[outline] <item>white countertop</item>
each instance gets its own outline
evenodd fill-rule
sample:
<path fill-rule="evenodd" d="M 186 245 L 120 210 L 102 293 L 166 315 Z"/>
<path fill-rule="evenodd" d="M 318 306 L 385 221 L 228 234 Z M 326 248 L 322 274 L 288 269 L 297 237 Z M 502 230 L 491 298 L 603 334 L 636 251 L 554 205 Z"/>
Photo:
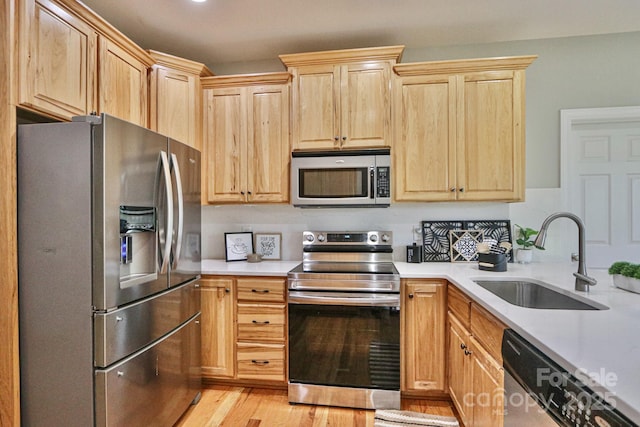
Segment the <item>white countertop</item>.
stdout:
<path fill-rule="evenodd" d="M 286 277 L 289 270 L 297 266 L 301 261 L 263 261 L 255 263 L 250 263 L 246 261 L 241 261 L 225 262 L 224 260 L 210 259 L 203 259 L 201 266 L 201 274 L 206 275 L 238 275 L 261 276 L 279 276 Z"/>
<path fill-rule="evenodd" d="M 476 263 L 417 263 L 394 262 L 402 278 L 443 278 L 447 279 L 571 373 L 581 372 L 580 378 L 587 379 L 586 374 L 594 380 L 588 386 L 601 394 L 633 421 L 640 424 L 640 342 L 637 338 L 640 319 L 640 294 L 636 294 L 613 287 L 611 278 L 605 270 L 589 270 L 588 274 L 598 280 L 598 284 L 588 293 L 574 291 L 575 280 L 572 274 L 577 270 L 577 263 L 533 263 L 527 265 L 509 264 L 507 272 L 491 272 L 479 270 Z M 475 277 L 513 277 L 538 279 L 567 292 L 608 306 L 609 310 L 559 310 L 522 308 L 506 302 L 473 282 Z M 264 261 L 259 263 L 233 262 L 227 263 L 220 260 L 202 260 L 202 274 L 285 276 L 300 261 Z"/>

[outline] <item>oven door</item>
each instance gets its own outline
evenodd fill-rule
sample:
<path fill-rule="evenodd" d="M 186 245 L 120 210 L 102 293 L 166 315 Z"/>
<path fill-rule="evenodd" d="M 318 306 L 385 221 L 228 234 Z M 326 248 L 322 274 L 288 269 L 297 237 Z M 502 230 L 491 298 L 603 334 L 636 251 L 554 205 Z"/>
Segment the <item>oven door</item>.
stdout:
<path fill-rule="evenodd" d="M 400 311 L 398 294 L 380 294 L 313 292 L 293 292 L 289 292 L 289 383 L 387 390 L 400 390 Z"/>

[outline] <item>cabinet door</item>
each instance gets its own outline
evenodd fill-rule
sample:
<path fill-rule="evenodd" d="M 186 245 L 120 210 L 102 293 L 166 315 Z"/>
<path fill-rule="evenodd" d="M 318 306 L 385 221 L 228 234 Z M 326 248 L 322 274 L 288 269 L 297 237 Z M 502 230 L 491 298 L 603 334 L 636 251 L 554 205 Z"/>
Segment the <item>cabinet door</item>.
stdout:
<path fill-rule="evenodd" d="M 246 135 L 246 98 L 243 94 L 245 88 L 226 88 L 224 89 L 208 89 L 204 91 L 206 122 L 204 144 L 206 148 L 207 168 L 207 200 L 211 203 L 236 203 L 246 201 Z"/>
<path fill-rule="evenodd" d="M 152 73 L 150 120 L 151 129 L 198 149 L 200 149 L 198 134 L 198 77 L 188 73 L 161 67 L 156 67 Z"/>
<path fill-rule="evenodd" d="M 100 37 L 99 62 L 99 112 L 103 112 L 145 127 L 147 123 L 148 109 L 148 68 L 127 51 L 105 37 Z"/>
<path fill-rule="evenodd" d="M 298 150 L 311 149 L 331 149 L 339 147 L 340 139 L 340 120 L 339 116 L 340 106 L 340 68 L 333 65 L 319 65 L 292 69 L 294 85 L 293 94 L 293 148 Z"/>
<path fill-rule="evenodd" d="M 404 287 L 405 294 L 403 311 L 405 316 L 404 347 L 404 382 L 406 390 L 432 390 L 445 391 L 445 348 L 446 308 L 446 284 L 438 281 L 407 281 Z"/>
<path fill-rule="evenodd" d="M 524 188 L 524 87 L 524 71 L 495 71 L 467 74 L 458 76 L 459 89 L 458 94 L 458 146 L 457 150 L 458 166 L 457 170 L 458 200 L 501 200 L 510 201 L 522 199 Z"/>
<path fill-rule="evenodd" d="M 235 376 L 234 362 L 235 358 L 235 323 L 234 319 L 235 305 L 235 292 L 233 279 L 218 278 L 214 279 L 201 279 L 202 340 L 202 372 L 204 377 L 223 377 L 230 378 Z"/>
<path fill-rule="evenodd" d="M 451 398 L 465 426 L 473 426 L 472 419 L 473 414 L 472 387 L 471 354 L 469 349 L 470 337 L 469 333 L 455 317 L 450 311 L 448 318 L 449 322 L 448 337 L 448 387 Z"/>
<path fill-rule="evenodd" d="M 20 71 L 19 104 L 68 120 L 74 115 L 87 115 L 96 108 L 94 99 L 95 91 L 97 48 L 97 33 L 86 23 L 48 0 L 29 0 L 20 2 L 21 14 L 19 41 L 19 57 Z"/>
<path fill-rule="evenodd" d="M 389 63 L 382 62 L 376 63 L 367 62 L 344 65 L 340 66 L 340 135 L 340 148 L 370 148 L 390 146 L 391 112 L 391 99 L 390 81 L 391 67 Z"/>
<path fill-rule="evenodd" d="M 395 81 L 394 108 L 395 135 L 393 152 L 395 189 L 394 196 L 395 201 L 438 201 L 455 200 L 456 196 L 455 188 L 456 152 L 456 82 L 455 77 L 437 75 L 431 76 L 400 77 Z"/>
<path fill-rule="evenodd" d="M 479 344 L 474 338 L 471 338 L 472 364 L 473 396 L 474 394 L 473 411 L 473 427 L 503 427 L 504 415 L 504 374 L 502 366 L 495 361 Z"/>
<path fill-rule="evenodd" d="M 266 85 L 247 88 L 248 106 L 247 131 L 248 139 L 247 172 L 248 180 L 247 193 L 249 202 L 260 202 L 283 203 L 289 201 L 290 148 L 289 137 L 289 85 Z"/>

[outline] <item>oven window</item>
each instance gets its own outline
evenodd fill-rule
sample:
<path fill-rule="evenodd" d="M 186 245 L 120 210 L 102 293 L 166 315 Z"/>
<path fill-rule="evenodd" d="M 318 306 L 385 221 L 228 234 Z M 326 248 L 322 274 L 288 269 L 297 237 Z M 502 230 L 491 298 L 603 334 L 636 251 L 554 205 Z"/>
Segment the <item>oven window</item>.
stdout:
<path fill-rule="evenodd" d="M 299 198 L 341 198 L 368 197 L 368 168 L 363 168 L 343 168 L 329 169 L 325 168 L 313 169 L 301 169 L 299 172 Z"/>
<path fill-rule="evenodd" d="M 289 371 L 290 381 L 309 384 L 399 390 L 400 380 L 400 361 L 399 338 L 400 332 L 399 307 L 364 307 L 290 304 L 289 309 Z"/>

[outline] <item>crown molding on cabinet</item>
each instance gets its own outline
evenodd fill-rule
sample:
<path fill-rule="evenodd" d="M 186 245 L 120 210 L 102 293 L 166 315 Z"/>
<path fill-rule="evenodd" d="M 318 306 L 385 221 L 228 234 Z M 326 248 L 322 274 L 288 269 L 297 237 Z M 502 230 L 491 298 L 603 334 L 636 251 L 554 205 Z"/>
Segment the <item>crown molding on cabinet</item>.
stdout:
<path fill-rule="evenodd" d="M 279 55 L 280 60 L 288 67 L 330 64 L 335 65 L 345 63 L 368 61 L 375 61 L 390 60 L 395 62 L 399 62 L 405 47 L 402 44 L 397 46 L 378 47 L 355 49 L 335 50 L 293 54 L 287 54 Z"/>
<path fill-rule="evenodd" d="M 455 60 L 419 62 L 394 65 L 393 69 L 398 76 L 407 76 L 429 74 L 457 74 L 471 72 L 477 72 L 507 70 L 525 70 L 538 56 L 536 55 L 531 55 L 527 56 L 501 57 Z"/>
<path fill-rule="evenodd" d="M 228 75 L 205 77 L 201 79 L 201 85 L 203 89 L 214 88 L 239 86 L 256 85 L 281 84 L 287 84 L 291 79 L 291 74 L 287 72 L 275 72 L 271 73 L 262 73 L 235 75 Z"/>
<path fill-rule="evenodd" d="M 198 75 L 201 77 L 207 77 L 214 76 L 214 73 L 204 64 L 194 61 L 182 58 L 165 53 L 149 49 L 145 51 L 155 60 L 155 65 L 167 67 L 176 70 Z"/>

